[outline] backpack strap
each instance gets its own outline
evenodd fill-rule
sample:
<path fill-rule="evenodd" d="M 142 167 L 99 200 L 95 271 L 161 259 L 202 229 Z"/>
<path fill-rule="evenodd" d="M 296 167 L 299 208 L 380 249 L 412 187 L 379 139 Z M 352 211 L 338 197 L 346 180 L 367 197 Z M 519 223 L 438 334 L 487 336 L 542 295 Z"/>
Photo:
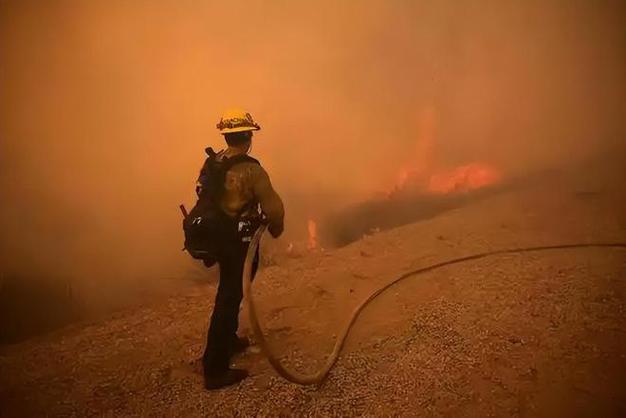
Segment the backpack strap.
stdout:
<path fill-rule="evenodd" d="M 260 162 L 246 154 L 235 155 L 235 156 L 218 161 L 217 160 L 219 153 L 217 153 L 210 147 L 205 149 L 207 157 L 200 172 L 198 180 L 199 183 L 204 183 L 207 178 L 212 174 L 215 175 L 216 173 L 213 167 L 218 167 L 221 173 L 220 177 L 225 177 L 226 172 L 236 165 L 242 163 L 248 162 L 260 165 Z"/>
<path fill-rule="evenodd" d="M 210 159 L 216 159 L 214 158 L 218 155 L 217 154 L 212 148 L 213 147 L 207 147 L 206 149 L 205 147 L 205 152 L 209 158 Z"/>
<path fill-rule="evenodd" d="M 223 184 L 225 180 L 226 174 L 231 168 L 240 163 L 251 163 L 260 165 L 260 162 L 254 158 L 246 154 L 240 154 L 217 161 L 221 153 L 217 153 L 210 147 L 205 149 L 207 157 L 200 173 L 198 180 L 199 186 L 196 187 L 196 192 L 199 198 L 203 195 L 209 197 L 211 200 L 218 199 L 223 191 Z M 238 214 L 237 218 L 240 218 L 242 214 L 254 207 L 255 202 L 250 202 L 244 205 Z M 204 194 L 205 189 L 209 194 Z"/>
<path fill-rule="evenodd" d="M 196 182 L 196 195 L 200 198 L 205 192 L 208 185 L 208 181 L 212 176 L 214 171 L 213 168 L 216 162 L 217 153 L 210 147 L 204 149 L 207 156 L 204 162 L 199 174 L 198 178 Z"/>
<path fill-rule="evenodd" d="M 222 167 L 223 172 L 225 173 L 234 166 L 241 163 L 246 163 L 246 162 L 255 164 L 260 165 L 260 162 L 252 157 L 246 154 L 240 154 L 229 158 L 225 158 L 221 161 Z"/>
<path fill-rule="evenodd" d="M 225 158 L 219 162 L 224 172 L 226 172 L 235 165 L 246 162 L 254 163 L 260 166 L 260 162 L 254 158 L 246 154 L 239 154 L 229 158 Z M 217 156 L 221 153 L 217 153 L 210 147 L 206 147 L 205 152 L 207 155 L 207 162 L 217 161 Z"/>

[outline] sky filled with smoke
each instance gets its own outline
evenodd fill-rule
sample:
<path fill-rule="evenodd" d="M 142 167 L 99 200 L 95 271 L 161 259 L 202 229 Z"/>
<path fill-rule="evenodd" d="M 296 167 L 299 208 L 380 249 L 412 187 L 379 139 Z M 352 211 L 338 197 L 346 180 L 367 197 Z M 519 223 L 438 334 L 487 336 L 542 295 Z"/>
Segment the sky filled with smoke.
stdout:
<path fill-rule="evenodd" d="M 326 209 L 367 197 L 394 184 L 400 167 L 413 164 L 448 166 L 483 160 L 510 175 L 578 160 L 623 141 L 626 136 L 626 40 L 621 2 L 547 1 L 250 1 L 94 1 L 0 1 L 0 242 L 2 269 L 9 271 L 97 277 L 139 277 L 175 275 L 189 267 L 188 256 L 180 251 L 182 236 L 178 203 L 192 204 L 195 178 L 203 160 L 203 147 L 222 145 L 215 125 L 224 107 L 245 107 L 264 128 L 255 136 L 253 154 L 261 160 L 286 202 L 288 232 L 295 236 L 306 228 L 306 219 Z M 429 153 L 424 153 L 420 135 L 431 136 Z"/>

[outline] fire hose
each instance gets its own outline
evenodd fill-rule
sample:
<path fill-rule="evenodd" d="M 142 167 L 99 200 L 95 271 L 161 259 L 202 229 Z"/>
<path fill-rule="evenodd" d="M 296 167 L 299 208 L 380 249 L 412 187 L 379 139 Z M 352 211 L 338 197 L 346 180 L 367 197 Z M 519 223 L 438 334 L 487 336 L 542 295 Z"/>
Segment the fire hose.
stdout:
<path fill-rule="evenodd" d="M 287 369 L 272 351 L 264 336 L 258 318 L 252 291 L 252 263 L 266 226 L 262 225 L 257 230 L 251 240 L 245 261 L 243 275 L 243 289 L 249 313 L 250 324 L 255 338 L 271 365 L 280 376 L 294 383 L 305 385 L 319 384 L 323 381 L 337 361 L 349 333 L 362 310 L 372 301 L 392 286 L 410 277 L 425 273 L 446 266 L 503 254 L 514 254 L 552 250 L 588 248 L 626 248 L 626 243 L 584 243 L 529 247 L 495 250 L 453 259 L 434 264 L 411 271 L 402 275 L 375 291 L 355 308 L 347 325 L 337 339 L 333 349 L 324 366 L 314 374 L 303 374 Z"/>

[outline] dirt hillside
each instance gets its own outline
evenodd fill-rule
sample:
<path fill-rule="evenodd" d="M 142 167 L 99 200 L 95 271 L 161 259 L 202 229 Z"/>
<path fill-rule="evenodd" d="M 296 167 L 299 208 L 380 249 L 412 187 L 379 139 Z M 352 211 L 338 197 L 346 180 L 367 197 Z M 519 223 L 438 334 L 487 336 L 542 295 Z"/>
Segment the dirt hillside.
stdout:
<path fill-rule="evenodd" d="M 329 379 L 319 387 L 301 387 L 280 379 L 254 347 L 234 362 L 250 369 L 252 376 L 236 387 L 212 392 L 204 391 L 201 376 L 194 372 L 203 344 L 216 286 L 199 286 L 182 296 L 117 314 L 104 322 L 75 325 L 49 335 L 0 349 L 0 416 L 66 416 L 81 415 L 130 416 L 270 416 L 281 415 L 314 416 L 474 416 L 478 417 L 565 416 L 626 417 L 626 251 L 586 249 L 500 256 L 445 268 L 410 279 L 392 289 L 365 311 Z M 262 270 L 254 284 L 263 324 L 274 347 L 294 369 L 311 370 L 320 365 L 355 306 L 371 292 L 406 271 L 451 258 L 498 248 L 600 241 L 626 241 L 626 199 L 621 188 L 555 175 L 549 180 L 502 193 L 423 221 L 376 234 L 337 250 L 312 252 L 286 259 Z"/>

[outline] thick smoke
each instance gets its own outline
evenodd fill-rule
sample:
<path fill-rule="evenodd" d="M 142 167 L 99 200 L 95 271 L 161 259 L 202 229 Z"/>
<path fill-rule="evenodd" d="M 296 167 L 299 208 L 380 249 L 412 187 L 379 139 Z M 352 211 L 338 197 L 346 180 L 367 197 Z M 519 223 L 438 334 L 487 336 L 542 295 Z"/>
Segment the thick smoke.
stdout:
<path fill-rule="evenodd" d="M 591 154 L 604 151 L 625 138 L 626 81 L 624 11 L 620 2 L 524 1 L 515 2 L 399 1 L 336 2 L 244 1 L 210 2 L 180 1 L 116 1 L 62 2 L 7 1 L 0 3 L 0 176 L 1 268 L 5 274 L 71 275 L 76 278 L 126 279 L 183 275 L 191 266 L 188 256 L 181 252 L 180 203 L 192 204 L 194 182 L 206 145 L 221 146 L 215 125 L 223 108 L 239 105 L 249 110 L 264 128 L 255 137 L 253 153 L 262 161 L 287 204 L 287 239 L 296 239 L 306 232 L 306 218 L 321 216 L 327 210 L 365 198 L 394 184 L 399 168 L 424 159 L 418 136 L 425 113 L 433 121 L 430 157 L 443 167 L 478 160 L 494 165 L 508 175 L 578 161 Z"/>

